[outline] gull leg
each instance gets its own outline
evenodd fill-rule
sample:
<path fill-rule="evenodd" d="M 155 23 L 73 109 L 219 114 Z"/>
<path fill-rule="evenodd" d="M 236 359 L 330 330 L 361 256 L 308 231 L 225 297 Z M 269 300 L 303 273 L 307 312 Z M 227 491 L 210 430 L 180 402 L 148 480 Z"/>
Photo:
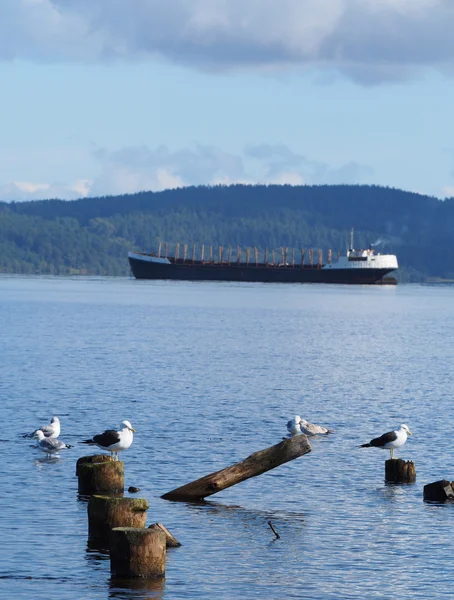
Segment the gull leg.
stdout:
<path fill-rule="evenodd" d="M 392 460 L 394 458 L 393 453 L 393 448 L 390 448 L 390 454 Z"/>

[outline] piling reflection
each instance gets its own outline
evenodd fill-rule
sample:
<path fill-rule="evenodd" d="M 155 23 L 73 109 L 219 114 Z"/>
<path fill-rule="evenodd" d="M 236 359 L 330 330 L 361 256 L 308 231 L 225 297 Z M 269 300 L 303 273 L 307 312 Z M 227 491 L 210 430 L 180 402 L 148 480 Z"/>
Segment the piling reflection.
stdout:
<path fill-rule="evenodd" d="M 165 587 L 165 578 L 157 579 L 115 579 L 111 578 L 109 582 L 109 594 L 108 598 L 115 599 L 130 600 L 160 600 L 164 597 Z"/>

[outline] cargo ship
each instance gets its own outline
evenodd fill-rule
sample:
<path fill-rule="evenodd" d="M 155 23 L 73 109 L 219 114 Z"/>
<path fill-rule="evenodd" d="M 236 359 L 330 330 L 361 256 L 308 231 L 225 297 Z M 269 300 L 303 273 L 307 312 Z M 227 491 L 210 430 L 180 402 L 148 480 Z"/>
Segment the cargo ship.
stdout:
<path fill-rule="evenodd" d="M 254 251 L 254 256 L 251 261 L 250 249 L 246 249 L 246 260 L 241 260 L 242 250 L 238 247 L 234 256 L 230 247 L 224 259 L 224 248 L 220 247 L 215 259 L 211 247 L 209 249 L 209 257 L 205 258 L 205 246 L 201 247 L 201 254 L 197 258 L 195 246 L 193 246 L 192 255 L 188 257 L 186 244 L 183 248 L 183 257 L 179 257 L 179 244 L 176 245 L 174 255 L 170 257 L 166 243 L 164 255 L 161 255 L 161 243 L 158 252 L 147 253 L 130 251 L 127 256 L 133 276 L 137 279 L 158 280 L 252 282 L 275 283 L 317 283 L 340 284 L 397 284 L 396 278 L 387 275 L 398 269 L 397 257 L 393 254 L 376 253 L 374 248 L 358 249 L 353 248 L 353 231 L 352 229 L 350 246 L 344 255 L 338 254 L 337 259 L 333 260 L 331 251 L 328 252 L 328 260 L 324 264 L 322 260 L 322 252 L 318 249 L 318 260 L 314 261 L 313 250 L 302 251 L 299 259 L 295 261 L 295 250 L 281 249 L 280 260 L 277 261 L 273 250 L 269 261 L 267 249 L 264 253 L 263 259 L 259 260 L 257 247 Z"/>

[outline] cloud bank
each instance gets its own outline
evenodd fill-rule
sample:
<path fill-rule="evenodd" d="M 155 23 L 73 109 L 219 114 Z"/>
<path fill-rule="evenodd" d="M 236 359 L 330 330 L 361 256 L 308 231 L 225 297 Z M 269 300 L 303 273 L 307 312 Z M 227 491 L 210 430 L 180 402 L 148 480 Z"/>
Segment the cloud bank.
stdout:
<path fill-rule="evenodd" d="M 77 181 L 73 183 L 10 182 L 0 187 L 0 201 L 18 201 L 55 198 L 69 200 L 83 197 L 125 194 L 149 190 L 157 191 L 193 185 L 211 185 L 240 183 L 251 184 L 281 184 L 296 185 L 330 183 L 361 183 L 372 175 L 372 169 L 366 165 L 350 162 L 334 166 L 310 159 L 294 152 L 284 145 L 262 144 L 245 148 L 243 153 L 238 155 L 229 153 L 212 146 L 198 145 L 194 147 L 171 151 L 163 145 L 153 150 L 146 146 L 125 147 L 113 152 L 98 148 L 93 154 L 99 167 L 96 177 Z"/>
<path fill-rule="evenodd" d="M 76 61 L 90 63 L 116 60 L 141 61 L 159 57 L 175 63 L 203 70 L 221 71 L 244 70 L 320 69 L 337 71 L 366 85 L 409 78 L 428 68 L 451 73 L 454 63 L 454 2 L 449 0 L 128 0 L 3 0 L 0 6 L 0 60 L 22 59 L 44 62 Z"/>

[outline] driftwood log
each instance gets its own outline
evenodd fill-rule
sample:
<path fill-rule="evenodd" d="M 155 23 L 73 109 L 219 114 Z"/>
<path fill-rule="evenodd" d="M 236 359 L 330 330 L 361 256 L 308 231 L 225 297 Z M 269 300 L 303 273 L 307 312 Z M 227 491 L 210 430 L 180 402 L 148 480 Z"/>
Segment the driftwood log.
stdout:
<path fill-rule="evenodd" d="M 110 533 L 113 528 L 121 527 L 144 528 L 146 521 L 146 512 L 149 508 L 149 504 L 145 499 L 135 498 L 123 498 L 94 495 L 90 497 L 88 505 L 88 533 L 90 539 L 103 543 L 103 547 L 109 547 Z"/>
<path fill-rule="evenodd" d="M 123 493 L 124 489 L 124 463 L 121 461 L 113 461 L 112 457 L 108 455 L 102 454 L 100 455 L 85 456 L 78 459 L 76 467 L 76 474 L 78 478 L 78 492 L 83 495 L 100 494 L 112 494 Z"/>
<path fill-rule="evenodd" d="M 164 577 L 166 562 L 166 536 L 163 530 L 123 527 L 112 529 L 110 549 L 111 573 L 114 578 L 146 578 L 151 579 Z"/>
<path fill-rule="evenodd" d="M 278 444 L 253 454 L 244 460 L 233 465 L 175 489 L 161 496 L 164 499 L 178 501 L 198 501 L 248 479 L 264 473 L 311 451 L 310 443 L 305 435 L 299 434 L 283 441 Z"/>
<path fill-rule="evenodd" d="M 414 462 L 410 461 L 405 461 L 402 459 L 388 459 L 385 463 L 385 481 L 388 483 L 414 483 L 416 480 L 416 468 Z"/>
<path fill-rule="evenodd" d="M 447 480 L 441 480 L 425 485 L 423 492 L 424 501 L 431 502 L 444 502 L 448 501 L 453 502 L 454 500 L 454 482 L 450 482 Z"/>

